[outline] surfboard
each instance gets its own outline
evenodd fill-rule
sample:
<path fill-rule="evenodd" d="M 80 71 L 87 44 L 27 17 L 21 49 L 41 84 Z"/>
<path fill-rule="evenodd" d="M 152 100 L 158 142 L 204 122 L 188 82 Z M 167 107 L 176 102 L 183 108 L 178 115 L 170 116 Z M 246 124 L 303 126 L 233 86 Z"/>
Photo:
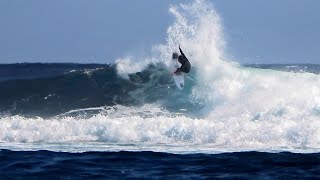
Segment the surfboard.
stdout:
<path fill-rule="evenodd" d="M 175 84 L 178 88 L 179 90 L 183 90 L 184 86 L 184 74 L 186 73 L 181 72 L 177 74 L 175 73 L 174 73 L 181 65 L 179 64 L 177 59 L 171 59 L 174 61 L 172 61 L 170 66 L 169 66 L 171 70 L 173 79 Z"/>
<path fill-rule="evenodd" d="M 177 60 L 173 60 L 172 67 L 172 73 L 173 79 L 175 83 L 179 90 L 183 90 L 184 86 L 184 74 L 186 73 L 181 72 L 177 74 L 174 73 L 177 69 L 178 68 L 180 67 Z"/>
<path fill-rule="evenodd" d="M 182 73 L 177 74 L 173 74 L 173 78 L 175 83 L 178 88 L 178 89 L 183 90 L 184 86 L 184 73 L 180 72 Z"/>

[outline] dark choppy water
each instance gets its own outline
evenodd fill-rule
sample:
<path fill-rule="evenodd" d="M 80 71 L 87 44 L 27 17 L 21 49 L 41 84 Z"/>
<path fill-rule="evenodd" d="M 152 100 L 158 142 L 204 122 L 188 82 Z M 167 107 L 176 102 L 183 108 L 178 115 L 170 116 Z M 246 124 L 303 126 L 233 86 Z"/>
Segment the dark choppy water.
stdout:
<path fill-rule="evenodd" d="M 251 152 L 212 154 L 191 154 L 181 155 L 152 152 L 97 152 L 75 153 L 68 153 L 43 151 L 29 152 L 31 151 L 19 152 L 4 150 L 0 151 L 0 175 L 1 179 L 9 178 L 20 179 L 42 179 L 46 178 L 59 179 L 128 179 L 132 178 L 143 179 L 233 179 L 295 179 L 316 178 L 320 178 L 320 159 L 318 154 L 269 153 Z"/>

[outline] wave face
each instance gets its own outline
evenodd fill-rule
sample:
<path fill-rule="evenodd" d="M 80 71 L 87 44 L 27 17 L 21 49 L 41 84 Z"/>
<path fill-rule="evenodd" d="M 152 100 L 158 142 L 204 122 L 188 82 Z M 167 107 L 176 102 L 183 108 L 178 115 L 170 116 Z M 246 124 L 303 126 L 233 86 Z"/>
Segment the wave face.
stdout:
<path fill-rule="evenodd" d="M 100 67 L 92 68 L 91 65 L 82 65 L 81 69 L 74 69 L 70 70 L 67 64 L 63 70 L 63 64 L 60 64 L 61 68 L 55 75 L 56 69 L 50 67 L 54 65 L 44 65 L 48 71 L 37 76 L 39 69 L 38 65 L 29 64 L 31 70 L 37 72 L 27 77 L 17 78 L 7 75 L 8 79 L 0 82 L 0 111 L 7 114 L 14 115 L 34 116 L 49 117 L 55 116 L 72 110 L 84 108 L 117 105 L 142 105 L 146 103 L 152 103 L 158 100 L 164 100 L 166 96 L 175 94 L 174 85 L 171 81 L 170 72 L 162 65 L 158 64 L 149 66 L 141 72 L 130 74 L 127 79 L 117 76 L 117 71 L 114 65 L 105 66 L 100 64 Z M 46 75 L 51 75 L 48 77 L 43 77 Z"/>
<path fill-rule="evenodd" d="M 85 69 L 70 70 L 50 76 L 25 79 L 9 78 L 0 82 L 0 99 L 2 115 L 0 119 L 0 147 L 18 150 L 31 150 L 44 149 L 56 151 L 117 151 L 121 150 L 134 151 L 146 150 L 179 153 L 211 153 L 255 150 L 266 151 L 320 152 L 320 86 L 319 65 L 266 65 L 261 68 L 243 66 L 226 59 L 224 51 L 225 43 L 220 19 L 210 2 L 197 0 L 192 3 L 169 7 L 176 20 L 168 29 L 166 43 L 152 47 L 151 56 L 147 58 L 133 57 L 118 58 L 115 65 Z M 171 52 L 176 51 L 179 42 L 192 63 L 193 69 L 186 77 L 186 87 L 182 92 L 176 88 L 171 78 Z"/>

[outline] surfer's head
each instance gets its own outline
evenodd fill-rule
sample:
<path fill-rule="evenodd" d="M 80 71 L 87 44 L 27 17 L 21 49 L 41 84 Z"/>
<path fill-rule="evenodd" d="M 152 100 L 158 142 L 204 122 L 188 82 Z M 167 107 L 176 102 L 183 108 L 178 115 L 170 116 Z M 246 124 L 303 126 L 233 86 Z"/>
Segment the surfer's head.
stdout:
<path fill-rule="evenodd" d="M 179 54 L 177 52 L 173 52 L 172 57 L 172 59 L 178 59 Z"/>

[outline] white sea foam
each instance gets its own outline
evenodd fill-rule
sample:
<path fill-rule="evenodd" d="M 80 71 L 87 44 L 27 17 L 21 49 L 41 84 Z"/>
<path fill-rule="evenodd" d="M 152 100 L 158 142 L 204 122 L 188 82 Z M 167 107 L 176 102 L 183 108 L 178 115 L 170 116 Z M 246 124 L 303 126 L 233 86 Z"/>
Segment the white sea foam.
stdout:
<path fill-rule="evenodd" d="M 24 118 L 20 116 L 14 116 L 0 119 L 0 147 L 18 150 L 31 150 L 44 149 L 56 151 L 112 151 L 127 150 L 134 151 L 147 150 L 178 153 L 192 153 L 196 152 L 211 153 L 234 151 L 252 150 L 265 151 L 283 151 L 318 152 L 320 141 L 320 124 L 318 116 L 310 116 L 306 119 L 274 118 L 274 119 L 254 121 L 245 117 L 231 117 L 225 120 L 211 118 L 195 119 L 184 116 L 166 112 L 160 108 L 154 107 L 150 104 L 140 108 L 119 107 L 119 113 L 114 112 L 109 115 L 104 115 L 100 114 L 88 119 L 79 119 L 70 117 L 49 119 L 35 118 Z"/>
<path fill-rule="evenodd" d="M 119 75 L 124 78 L 127 79 L 129 78 L 128 75 L 129 74 L 142 71 L 151 61 L 146 60 L 142 62 L 142 61 L 139 62 L 132 60 L 132 57 L 124 57 L 126 58 L 121 58 L 117 59 L 115 63 L 117 64 L 117 71 L 118 75 Z"/>

